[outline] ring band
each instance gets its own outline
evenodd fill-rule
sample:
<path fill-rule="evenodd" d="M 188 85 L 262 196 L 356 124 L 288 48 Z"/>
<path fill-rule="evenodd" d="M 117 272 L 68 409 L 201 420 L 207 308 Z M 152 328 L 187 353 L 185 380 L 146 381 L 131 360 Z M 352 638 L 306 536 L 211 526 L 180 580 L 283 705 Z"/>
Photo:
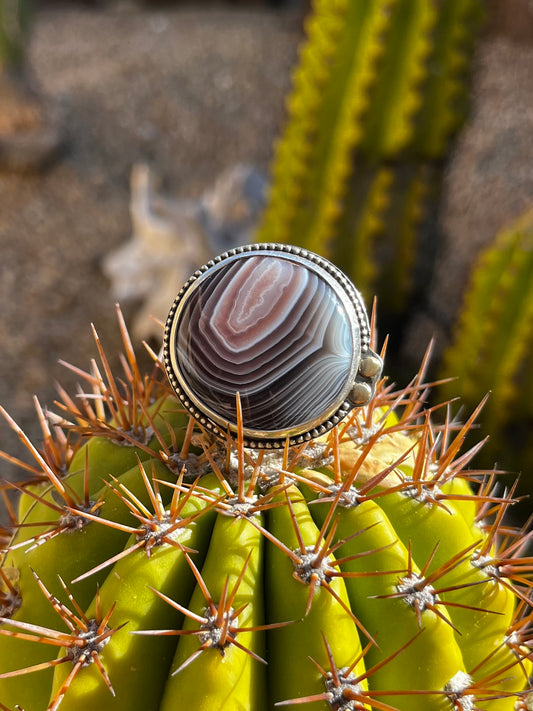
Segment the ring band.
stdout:
<path fill-rule="evenodd" d="M 238 430 L 236 400 L 237 392 L 241 401 L 244 443 L 249 448 L 276 448 L 284 446 L 287 438 L 292 445 L 317 437 L 331 429 L 355 407 L 367 404 L 373 395 L 382 367 L 381 358 L 370 349 L 370 327 L 361 296 L 347 277 L 326 259 L 298 247 L 270 243 L 249 245 L 228 251 L 205 264 L 192 275 L 179 292 L 169 312 L 164 333 L 164 363 L 171 385 L 185 407 L 206 430 L 219 437 L 234 436 Z"/>

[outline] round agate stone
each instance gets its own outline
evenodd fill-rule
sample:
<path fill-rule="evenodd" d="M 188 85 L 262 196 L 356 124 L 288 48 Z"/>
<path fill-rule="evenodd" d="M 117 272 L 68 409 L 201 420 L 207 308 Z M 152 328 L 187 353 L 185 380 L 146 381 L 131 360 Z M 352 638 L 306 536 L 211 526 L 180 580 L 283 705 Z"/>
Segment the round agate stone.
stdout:
<path fill-rule="evenodd" d="M 321 258 L 284 247 L 253 245 L 221 256 L 201 269 L 189 280 L 178 295 L 169 315 L 165 333 L 165 360 L 172 385 L 192 414 L 218 435 L 229 429 L 235 431 L 237 423 L 236 398 L 238 392 L 242 408 L 242 423 L 246 437 L 258 440 L 279 440 L 315 430 L 332 417 L 339 419 L 351 408 L 346 402 L 358 370 L 362 343 L 360 306 L 355 290 L 341 272 Z M 365 326 L 363 340 L 368 339 Z"/>

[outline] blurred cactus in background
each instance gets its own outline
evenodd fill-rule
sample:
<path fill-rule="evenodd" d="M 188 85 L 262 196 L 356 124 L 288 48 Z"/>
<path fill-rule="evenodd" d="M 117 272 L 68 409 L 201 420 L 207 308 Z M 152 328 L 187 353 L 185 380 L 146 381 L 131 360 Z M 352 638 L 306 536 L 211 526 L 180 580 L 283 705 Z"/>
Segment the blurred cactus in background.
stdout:
<path fill-rule="evenodd" d="M 450 397 L 458 393 L 464 402 L 470 405 L 478 401 L 479 397 L 490 391 L 491 395 L 485 407 L 483 419 L 484 432 L 491 435 L 485 451 L 489 457 L 500 457 L 505 440 L 513 446 L 505 448 L 505 467 L 513 466 L 525 472 L 533 462 L 533 446 L 531 440 L 531 429 L 533 419 L 533 211 L 529 211 L 514 223 L 500 232 L 493 243 L 480 256 L 474 267 L 452 343 L 444 354 L 442 372 L 444 376 L 456 375 L 458 382 L 444 384 L 441 390 L 442 397 Z"/>
<path fill-rule="evenodd" d="M 21 72 L 26 65 L 26 55 L 34 8 L 34 0 L 0 0 L 0 71 Z"/>
<path fill-rule="evenodd" d="M 437 239 L 429 227 L 439 195 L 444 159 L 467 114 L 471 60 L 484 5 L 483 0 L 358 0 L 316 0 L 306 25 L 307 35 L 294 76 L 294 87 L 288 102 L 288 122 L 276 147 L 270 199 L 257 235 L 259 241 L 294 242 L 331 259 L 348 273 L 367 297 L 378 293 L 381 316 L 393 315 L 391 329 L 431 273 Z"/>

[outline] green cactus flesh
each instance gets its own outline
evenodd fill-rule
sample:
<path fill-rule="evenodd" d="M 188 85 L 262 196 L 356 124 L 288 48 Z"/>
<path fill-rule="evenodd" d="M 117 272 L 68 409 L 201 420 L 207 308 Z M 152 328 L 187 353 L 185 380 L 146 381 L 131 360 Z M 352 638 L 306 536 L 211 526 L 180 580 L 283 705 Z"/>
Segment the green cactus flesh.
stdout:
<path fill-rule="evenodd" d="M 502 520 L 513 502 L 513 489 L 497 489 L 496 474 L 468 468 L 477 448 L 460 451 L 479 411 L 461 425 L 425 406 L 424 367 L 402 391 L 382 380 L 370 405 L 359 409 L 321 439 L 283 450 L 246 451 L 238 442 L 214 442 L 187 418 L 170 390 L 156 355 L 154 373 L 141 376 L 125 327 L 121 321 L 125 350 L 122 375 L 114 377 L 101 346 L 102 370 L 79 371 L 87 395 L 73 399 L 63 392 L 56 415 L 38 410 L 44 441 L 37 449 L 5 412 L 5 416 L 33 456 L 30 479 L 20 486 L 19 514 L 3 532 L 0 576 L 0 708 L 8 711 L 105 710 L 151 711 L 236 709 L 260 711 L 295 705 L 317 710 L 454 711 L 527 709 L 533 617 L 529 606 L 532 560 L 523 554 L 529 535 Z"/>

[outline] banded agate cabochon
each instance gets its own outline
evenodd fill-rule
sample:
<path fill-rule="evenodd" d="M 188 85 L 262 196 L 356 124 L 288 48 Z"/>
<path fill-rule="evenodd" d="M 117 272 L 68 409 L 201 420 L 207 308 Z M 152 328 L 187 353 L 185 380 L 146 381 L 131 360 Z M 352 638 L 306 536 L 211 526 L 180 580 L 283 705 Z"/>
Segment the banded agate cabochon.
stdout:
<path fill-rule="evenodd" d="M 271 255 L 267 253 L 243 254 L 223 261 L 208 270 L 191 285 L 177 312 L 173 340 L 170 344 L 182 389 L 198 408 L 220 424 L 236 424 L 236 392 L 240 394 L 244 427 L 249 430 L 287 433 L 312 427 L 322 422 L 344 402 L 359 364 L 360 340 L 359 326 L 349 299 L 343 297 L 342 288 L 323 270 L 287 254 Z"/>

